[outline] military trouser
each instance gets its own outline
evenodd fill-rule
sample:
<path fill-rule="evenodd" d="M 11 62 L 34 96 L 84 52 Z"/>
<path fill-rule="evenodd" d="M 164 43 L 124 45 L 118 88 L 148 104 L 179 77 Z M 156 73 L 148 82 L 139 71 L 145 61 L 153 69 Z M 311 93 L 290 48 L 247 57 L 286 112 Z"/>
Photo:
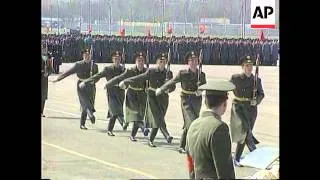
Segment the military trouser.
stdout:
<path fill-rule="evenodd" d="M 192 122 L 199 117 L 199 113 L 201 108 L 202 98 L 202 96 L 190 95 L 185 94 L 182 96 L 181 94 L 181 107 L 184 120 L 184 125 L 183 130 L 180 141 L 180 147 L 184 149 L 185 149 L 186 142 L 186 138 L 188 130 Z"/>
<path fill-rule="evenodd" d="M 255 142 L 253 138 L 252 131 L 248 131 L 247 136 L 246 134 L 245 142 L 243 143 L 238 142 L 237 144 L 235 156 L 235 159 L 239 162 L 244 149 L 244 148 L 246 144 L 248 148 L 250 152 L 251 152 L 256 149 L 256 147 Z"/>
<path fill-rule="evenodd" d="M 107 119 L 111 117 L 111 114 L 109 110 L 108 109 L 107 118 Z"/>
<path fill-rule="evenodd" d="M 44 107 L 45 105 L 45 101 L 47 100 L 41 100 L 41 114 L 43 114 Z"/>
<path fill-rule="evenodd" d="M 141 128 L 142 132 L 144 132 L 145 128 L 144 123 L 141 121 L 134 121 L 134 122 L 131 134 L 132 137 L 135 137 L 137 133 L 139 128 Z"/>
<path fill-rule="evenodd" d="M 246 125 L 248 126 L 246 135 L 245 140 L 243 143 L 238 142 L 237 144 L 235 156 L 235 159 L 239 162 L 245 146 L 246 144 L 250 152 L 256 149 L 256 144 L 260 143 L 256 140 L 252 133 L 252 130 L 254 126 L 257 115 L 257 109 L 253 109 L 252 114 L 252 120 Z"/>
<path fill-rule="evenodd" d="M 55 59 L 53 63 L 53 66 L 55 74 L 59 74 L 60 61 L 59 63 L 59 61 Z"/>
<path fill-rule="evenodd" d="M 59 64 L 55 64 L 54 70 L 56 74 L 59 74 L 59 67 L 60 65 Z"/>
<path fill-rule="evenodd" d="M 186 126 L 183 130 L 180 141 L 180 148 L 181 148 L 185 149 L 186 143 L 186 138 L 188 130 L 188 129 Z"/>
<path fill-rule="evenodd" d="M 93 111 L 92 111 L 88 109 L 82 109 L 81 111 L 80 126 L 84 126 L 86 121 L 87 115 L 89 118 L 90 119 L 94 118 L 93 117 Z"/>
<path fill-rule="evenodd" d="M 95 86 L 87 85 L 83 88 L 80 88 L 79 85 L 81 83 L 80 79 L 77 83 L 77 91 L 80 104 L 81 116 L 80 121 L 80 125 L 85 125 L 85 123 L 87 116 L 88 116 L 91 121 L 95 120 L 95 118 L 93 114 L 95 111 L 94 107 L 95 91 Z"/>
<path fill-rule="evenodd" d="M 87 114 L 86 110 L 82 110 L 81 112 L 80 125 L 81 126 L 85 126 L 86 118 L 87 118 Z"/>
<path fill-rule="evenodd" d="M 119 122 L 122 127 L 124 126 L 124 120 L 123 116 L 121 116 L 115 115 L 117 116 L 112 116 L 109 121 L 108 126 L 108 131 L 113 131 L 113 130 L 115 123 L 115 122 L 117 118 Z"/>
<path fill-rule="evenodd" d="M 160 129 L 160 130 L 164 136 L 167 141 L 169 140 L 167 139 L 171 136 L 170 135 L 166 127 L 162 127 L 158 128 L 152 128 L 149 140 L 152 142 L 153 142 L 156 136 L 159 129 Z"/>

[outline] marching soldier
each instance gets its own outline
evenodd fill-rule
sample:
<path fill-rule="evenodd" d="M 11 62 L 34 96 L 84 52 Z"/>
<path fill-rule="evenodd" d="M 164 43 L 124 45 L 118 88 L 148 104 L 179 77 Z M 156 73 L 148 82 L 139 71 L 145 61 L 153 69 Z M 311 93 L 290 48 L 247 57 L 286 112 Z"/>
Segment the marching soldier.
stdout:
<path fill-rule="evenodd" d="M 200 90 L 205 90 L 205 102 L 207 109 L 201 112 L 200 117 L 191 124 L 188 131 L 186 144 L 188 171 L 189 169 L 189 175 L 191 179 L 235 179 L 235 173 L 232 159 L 231 142 L 228 125 L 222 121 L 221 116 L 225 113 L 227 106 L 228 92 L 235 88 L 235 85 L 228 81 L 208 81 L 208 83 L 199 87 Z"/>
<path fill-rule="evenodd" d="M 157 68 L 153 68 L 148 70 L 142 74 L 125 80 L 120 83 L 120 86 L 125 87 L 137 81 L 145 81 L 147 80 L 149 84 L 149 88 L 147 90 L 147 101 L 145 117 L 146 124 L 146 128 L 152 128 L 149 140 L 149 147 L 156 147 L 153 142 L 159 129 L 160 129 L 168 143 L 172 143 L 171 142 L 173 138 L 169 133 L 166 127 L 165 119 L 164 118 L 167 111 L 168 106 L 169 102 L 169 97 L 168 93 L 169 93 L 175 90 L 175 85 L 172 85 L 167 92 L 157 96 L 155 94 L 156 89 L 162 85 L 168 80 L 172 79 L 173 76 L 171 71 L 165 68 L 167 58 L 165 54 L 160 54 L 156 56 L 156 60 Z"/>
<path fill-rule="evenodd" d="M 77 62 L 68 70 L 59 76 L 58 75 L 57 79 L 53 81 L 55 83 L 71 75 L 76 73 L 79 79 L 77 82 L 77 91 L 81 107 L 80 129 L 84 130 L 88 130 L 87 129 L 85 125 L 87 115 L 93 124 L 95 123 L 95 117 L 93 113 L 95 112 L 94 105 L 96 88 L 94 83 L 87 84 L 86 86 L 81 88 L 79 84 L 98 72 L 98 67 L 95 63 L 94 65 L 91 54 L 91 52 L 89 56 L 89 50 L 87 49 L 83 54 L 83 60 Z"/>
<path fill-rule="evenodd" d="M 182 90 L 181 95 L 181 105 L 184 122 L 183 131 L 180 142 L 180 147 L 178 151 L 181 153 L 185 152 L 186 137 L 188 129 L 193 120 L 198 119 L 202 101 L 201 93 L 198 90 L 198 86 L 206 83 L 206 78 L 205 73 L 201 72 L 197 67 L 199 59 L 197 54 L 194 51 L 186 53 L 185 60 L 188 64 L 189 68 L 185 70 L 180 70 L 178 74 L 172 79 L 167 82 L 159 88 L 157 90 L 156 95 L 160 95 L 167 90 L 174 84 L 180 82 Z"/>
<path fill-rule="evenodd" d="M 117 118 L 119 122 L 125 131 L 127 128 L 128 124 L 124 124 L 123 109 L 123 102 L 125 97 L 124 92 L 124 90 L 119 88 L 119 86 L 115 85 L 108 88 L 107 89 L 107 97 L 109 110 L 108 111 L 110 118 L 107 129 L 107 134 L 110 136 L 114 136 L 113 131 L 112 133 L 115 123 L 115 122 Z M 107 81 L 108 81 L 114 77 L 120 75 L 125 71 L 125 67 L 120 64 L 121 58 L 121 53 L 118 51 L 116 51 L 111 54 L 111 56 L 113 64 L 104 68 L 103 71 L 100 72 L 89 78 L 81 83 L 80 86 L 84 86 L 90 83 L 99 81 L 99 79 L 105 77 Z"/>
<path fill-rule="evenodd" d="M 143 122 L 145 110 L 147 96 L 145 90 L 146 85 L 146 81 L 137 81 L 130 84 L 126 92 L 124 103 L 124 117 L 125 123 L 134 122 L 131 134 L 129 138 L 132 141 L 137 141 L 135 137 L 139 128 L 141 128 L 145 136 L 149 135 L 148 134 L 148 129 L 144 129 L 144 122 Z M 109 88 L 128 78 L 139 75 L 145 73 L 147 69 L 144 67 L 145 55 L 141 52 L 139 52 L 134 55 L 136 66 L 125 70 L 125 72 L 120 75 L 113 78 L 108 81 L 105 87 Z"/>
<path fill-rule="evenodd" d="M 41 60 L 41 117 L 45 117 L 45 115 L 43 113 L 44 108 L 45 104 L 46 99 L 47 101 L 48 95 L 48 76 L 53 72 L 52 61 L 52 55 L 48 53 L 47 54 L 47 49 L 42 48 L 44 49 L 43 50 Z"/>
<path fill-rule="evenodd" d="M 264 97 L 264 92 L 262 86 L 261 79 L 257 75 L 256 71 L 256 77 L 252 74 L 253 64 L 249 56 L 241 58 L 242 64 L 243 73 L 237 74 L 232 75 L 231 80 L 237 88 L 233 90 L 235 97 L 232 104 L 230 125 L 231 131 L 232 141 L 237 143 L 234 163 L 238 166 L 241 166 L 239 162 L 246 143 L 249 151 L 252 151 L 256 149 L 256 144 L 259 143 L 252 134 L 252 130 L 257 116 L 257 105 L 259 105 Z M 254 95 L 254 89 L 256 89 L 256 95 Z M 256 87 L 253 85 L 256 84 Z"/>

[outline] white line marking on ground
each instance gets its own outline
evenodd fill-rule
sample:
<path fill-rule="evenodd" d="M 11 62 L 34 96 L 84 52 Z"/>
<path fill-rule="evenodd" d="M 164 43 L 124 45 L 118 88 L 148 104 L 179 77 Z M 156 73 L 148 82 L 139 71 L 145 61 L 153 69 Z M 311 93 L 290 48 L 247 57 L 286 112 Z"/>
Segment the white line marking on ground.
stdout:
<path fill-rule="evenodd" d="M 43 141 L 42 144 L 55 148 L 60 150 L 77 156 L 94 161 L 101 164 L 114 168 L 116 168 L 122 170 L 123 170 L 137 174 L 153 179 L 158 179 L 158 178 L 145 172 L 143 172 L 139 170 L 127 167 L 123 167 L 119 165 L 112 163 L 101 160 L 94 157 L 92 157 L 79 153 L 78 152 L 66 149 L 57 145 L 56 145 L 49 143 Z"/>

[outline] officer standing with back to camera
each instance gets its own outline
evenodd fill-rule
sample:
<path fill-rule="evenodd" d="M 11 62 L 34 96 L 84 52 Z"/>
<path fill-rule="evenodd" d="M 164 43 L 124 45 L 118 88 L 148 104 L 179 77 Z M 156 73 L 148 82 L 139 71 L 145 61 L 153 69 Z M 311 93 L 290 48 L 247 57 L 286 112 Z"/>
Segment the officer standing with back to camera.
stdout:
<path fill-rule="evenodd" d="M 222 121 L 222 116 L 225 112 L 227 107 L 228 92 L 235 88 L 234 84 L 226 80 L 208 80 L 207 84 L 200 86 L 198 90 L 205 90 L 205 101 L 206 109 L 203 110 L 199 118 L 192 122 L 188 130 L 186 144 L 187 157 L 187 162 L 190 179 L 235 179 L 235 173 L 232 159 L 231 142 L 228 125 Z"/>

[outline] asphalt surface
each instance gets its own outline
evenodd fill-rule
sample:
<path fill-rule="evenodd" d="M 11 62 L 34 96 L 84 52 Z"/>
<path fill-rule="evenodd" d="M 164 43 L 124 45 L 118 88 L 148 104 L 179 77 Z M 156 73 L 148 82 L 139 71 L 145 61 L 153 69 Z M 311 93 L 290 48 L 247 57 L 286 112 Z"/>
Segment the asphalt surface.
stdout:
<path fill-rule="evenodd" d="M 160 130 L 154 142 L 157 148 L 152 148 L 147 145 L 147 137 L 144 137 L 142 133 L 138 131 L 137 142 L 132 142 L 128 140 L 132 126 L 131 124 L 126 132 L 123 130 L 117 121 L 114 129 L 115 137 L 110 137 L 106 134 L 107 120 L 107 104 L 105 90 L 103 90 L 106 80 L 102 78 L 96 85 L 97 89 L 95 106 L 97 111 L 95 114 L 96 118 L 96 124 L 92 125 L 89 119 L 85 125 L 90 129 L 86 131 L 79 129 L 80 119 L 80 106 L 76 91 L 76 76 L 73 75 L 55 84 L 49 82 L 49 97 L 46 103 L 44 113 L 46 117 L 42 119 L 42 178 L 57 179 L 91 179 L 155 179 L 159 178 L 163 179 L 188 178 L 187 170 L 185 160 L 185 155 L 177 152 L 179 145 L 183 122 L 180 106 L 180 85 L 177 83 L 177 90 L 170 94 L 169 106 L 166 118 L 167 126 L 170 133 L 174 138 L 172 144 L 167 144 Z M 260 75 L 265 93 L 265 98 L 259 106 L 258 113 L 258 117 L 253 131 L 256 137 L 261 142 L 258 147 L 268 146 L 275 147 L 279 147 L 279 67 L 260 67 Z M 241 66 L 210 66 L 204 65 L 203 70 L 206 74 L 207 78 L 220 78 L 229 79 L 232 74 L 241 72 Z M 236 178 L 246 177 L 254 174 L 258 169 L 246 167 L 236 167 Z M 230 93 L 228 103 L 228 108 L 222 119 L 229 124 L 231 105 L 231 101 L 234 94 Z M 175 75 L 179 70 L 185 68 L 185 65 L 171 65 L 171 69 Z M 64 64 L 60 67 L 62 72 L 69 68 L 72 64 Z M 99 70 L 102 70 L 106 64 L 99 64 Z M 48 78 L 51 80 L 55 79 L 57 75 L 52 75 Z M 249 151 L 245 148 L 244 155 Z M 235 147 L 235 143 L 232 148 L 234 153 Z M 132 65 L 125 65 L 128 67 L 134 66 Z"/>

